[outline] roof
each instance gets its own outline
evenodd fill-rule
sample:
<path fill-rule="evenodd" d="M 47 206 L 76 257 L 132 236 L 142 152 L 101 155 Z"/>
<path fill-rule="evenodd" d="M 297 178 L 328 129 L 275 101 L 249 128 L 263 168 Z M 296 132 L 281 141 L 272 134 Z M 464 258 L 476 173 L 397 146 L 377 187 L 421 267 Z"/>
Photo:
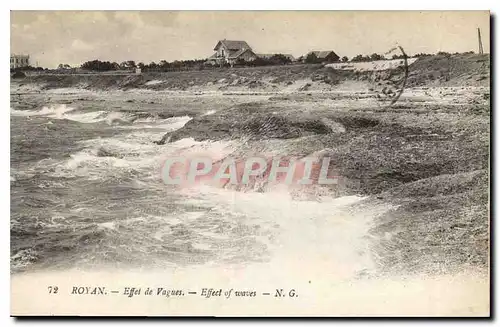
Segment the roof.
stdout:
<path fill-rule="evenodd" d="M 232 40 L 219 40 L 215 47 L 214 46 L 214 50 L 217 50 L 221 43 L 222 44 L 228 49 L 231 50 L 250 49 L 252 48 L 244 41 Z"/>
<path fill-rule="evenodd" d="M 307 54 L 315 54 L 317 58 L 322 59 L 322 58 L 326 58 L 330 53 L 334 53 L 332 54 L 337 55 L 333 50 L 329 50 L 325 51 L 312 51 Z"/>
<path fill-rule="evenodd" d="M 233 52 L 230 53 L 228 57 L 229 59 L 233 59 L 237 58 L 243 54 L 244 53 L 248 51 L 253 52 L 252 50 L 247 48 L 248 49 L 243 49 Z"/>
<path fill-rule="evenodd" d="M 10 54 L 10 57 L 16 57 L 29 58 L 29 55 L 21 54 Z"/>
<path fill-rule="evenodd" d="M 244 53 L 248 51 L 252 52 L 255 56 L 255 53 L 250 49 L 239 49 L 241 50 L 236 50 L 230 51 L 228 55 L 228 59 L 236 59 Z M 223 57 L 218 57 L 216 52 L 209 57 L 208 56 L 207 60 L 216 60 Z"/>

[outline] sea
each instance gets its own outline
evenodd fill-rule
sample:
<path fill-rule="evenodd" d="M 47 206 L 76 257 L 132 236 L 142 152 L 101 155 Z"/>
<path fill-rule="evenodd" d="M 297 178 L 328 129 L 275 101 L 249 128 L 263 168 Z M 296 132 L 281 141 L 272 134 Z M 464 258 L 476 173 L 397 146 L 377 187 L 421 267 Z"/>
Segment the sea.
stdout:
<path fill-rule="evenodd" d="M 244 140 L 198 142 L 190 137 L 162 145 L 154 144 L 167 133 L 183 127 L 194 117 L 182 116 L 161 119 L 154 115 L 150 117 L 113 109 L 106 110 L 77 106 L 70 103 L 47 103 L 34 109 L 13 103 L 11 107 L 11 169 L 10 174 L 11 196 L 11 273 L 47 270 L 84 269 L 174 269 L 188 266 L 211 267 L 242 267 L 259 264 L 302 269 L 306 266 L 323 273 L 330 270 L 332 274 L 349 278 L 374 269 L 369 240 L 366 235 L 376 215 L 388 210 L 387 206 L 361 210 L 365 197 L 356 195 L 336 197 L 327 193 L 312 198 L 296 199 L 286 187 L 272 190 L 226 188 L 210 185 L 195 185 L 183 188 L 165 184 L 162 178 L 162 165 L 169 157 L 207 153 L 222 158 L 242 149 Z M 215 110 L 208 108 L 205 114 L 213 114 Z"/>

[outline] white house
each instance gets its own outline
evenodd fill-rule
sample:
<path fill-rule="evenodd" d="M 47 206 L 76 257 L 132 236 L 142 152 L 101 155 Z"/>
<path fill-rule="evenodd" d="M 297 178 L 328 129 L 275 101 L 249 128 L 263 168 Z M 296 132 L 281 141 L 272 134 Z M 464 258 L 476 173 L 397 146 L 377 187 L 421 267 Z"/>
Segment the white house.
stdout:
<path fill-rule="evenodd" d="M 252 49 L 245 41 L 227 40 L 219 40 L 214 49 L 215 53 L 207 59 L 208 62 L 214 64 L 220 64 L 229 63 L 231 66 L 239 60 L 250 61 L 256 60 L 257 56 Z"/>
<path fill-rule="evenodd" d="M 21 55 L 11 54 L 10 59 L 10 68 L 16 68 L 25 67 L 29 66 L 29 55 Z"/>

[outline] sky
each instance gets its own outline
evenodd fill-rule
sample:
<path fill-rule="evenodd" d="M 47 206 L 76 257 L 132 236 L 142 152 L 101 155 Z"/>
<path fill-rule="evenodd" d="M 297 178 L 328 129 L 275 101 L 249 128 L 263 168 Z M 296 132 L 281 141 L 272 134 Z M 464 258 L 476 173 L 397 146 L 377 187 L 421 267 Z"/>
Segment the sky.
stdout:
<path fill-rule="evenodd" d="M 487 54 L 490 50 L 490 15 L 487 11 L 185 11 L 11 11 L 11 53 L 30 54 L 32 64 L 50 68 L 57 67 L 60 63 L 77 66 L 86 61 L 95 59 L 120 62 L 130 60 L 143 63 L 206 58 L 213 54 L 213 49 L 219 39 L 245 40 L 256 53 L 287 53 L 297 57 L 313 50 L 334 50 L 338 55 L 351 57 L 360 54 L 385 53 L 396 45 L 402 46 L 408 54 L 424 53 L 478 51 L 477 27 L 481 29 L 483 48 Z"/>

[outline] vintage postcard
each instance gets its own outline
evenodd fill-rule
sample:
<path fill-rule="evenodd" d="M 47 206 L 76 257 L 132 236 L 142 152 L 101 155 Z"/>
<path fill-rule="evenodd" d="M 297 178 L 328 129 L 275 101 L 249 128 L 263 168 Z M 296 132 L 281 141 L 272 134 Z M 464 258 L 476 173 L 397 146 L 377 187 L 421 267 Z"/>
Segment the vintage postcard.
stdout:
<path fill-rule="evenodd" d="M 490 316 L 490 11 L 11 11 L 10 70 L 10 239 L 11 315 L 283 317 L 412 317 Z"/>

